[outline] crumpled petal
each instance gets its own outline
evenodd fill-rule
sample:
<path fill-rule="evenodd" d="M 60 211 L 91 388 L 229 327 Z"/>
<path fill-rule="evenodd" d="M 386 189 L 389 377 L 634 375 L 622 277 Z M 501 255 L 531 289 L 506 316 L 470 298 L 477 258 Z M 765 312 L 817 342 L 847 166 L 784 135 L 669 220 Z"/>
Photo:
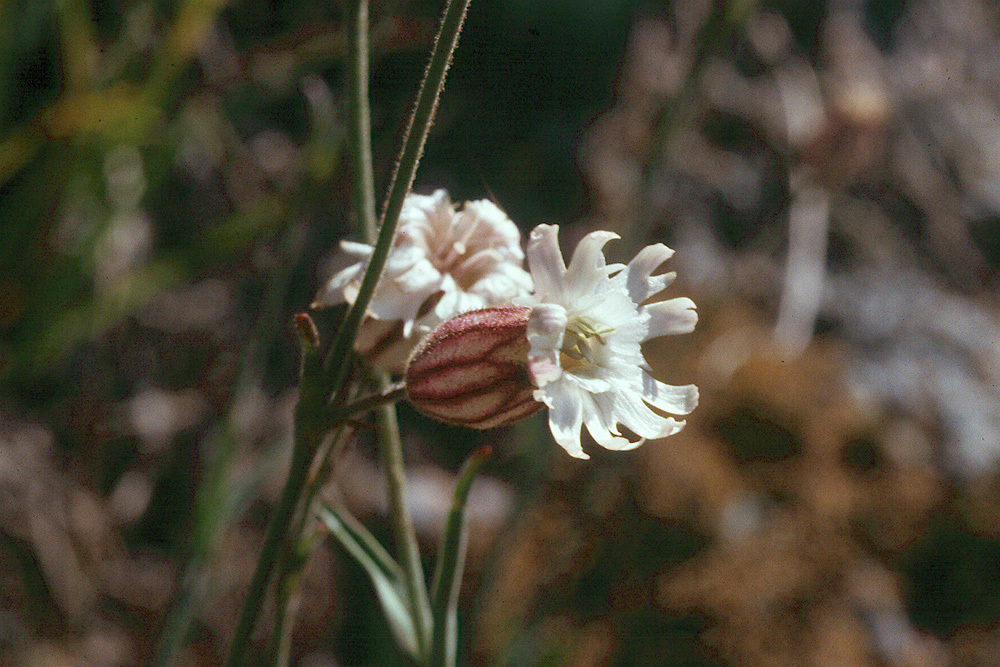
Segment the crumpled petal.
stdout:
<path fill-rule="evenodd" d="M 533 383 L 538 387 L 543 387 L 561 377 L 562 369 L 559 360 L 559 352 L 562 345 L 567 321 L 566 309 L 556 304 L 545 304 L 532 310 L 528 320 L 527 337 L 529 343 L 528 368 Z"/>
<path fill-rule="evenodd" d="M 531 276 L 522 266 L 524 255 L 520 243 L 520 231 L 501 209 L 487 200 L 467 202 L 459 212 L 444 189 L 428 195 L 411 194 L 406 197 L 400 215 L 397 234 L 365 316 L 387 322 L 401 321 L 402 327 L 379 327 L 380 349 L 397 344 L 383 335 L 386 331 L 403 337 L 411 350 L 419 342 L 418 333 L 429 330 L 457 315 L 477 309 L 510 304 L 513 300 L 528 296 L 533 287 Z M 312 307 L 321 308 L 356 300 L 367 263 L 374 250 L 369 245 L 343 240 L 340 249 L 359 260 L 332 277 L 317 294 Z M 374 354 L 368 359 L 385 370 L 402 372 L 400 365 L 384 366 Z"/>
<path fill-rule="evenodd" d="M 355 264 L 340 271 L 331 278 L 317 294 L 310 307 L 316 309 L 334 306 L 345 302 L 347 298 L 345 292 L 348 285 L 353 282 L 360 282 L 365 267 L 361 264 Z"/>

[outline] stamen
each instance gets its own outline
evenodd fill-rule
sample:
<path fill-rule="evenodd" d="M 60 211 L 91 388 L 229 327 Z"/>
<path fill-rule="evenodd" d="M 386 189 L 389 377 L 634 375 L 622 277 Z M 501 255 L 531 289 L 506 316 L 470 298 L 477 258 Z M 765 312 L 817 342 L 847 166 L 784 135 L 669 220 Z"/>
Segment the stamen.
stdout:
<path fill-rule="evenodd" d="M 462 288 L 468 288 L 487 272 L 491 264 L 499 264 L 503 259 L 502 255 L 494 249 L 486 248 L 464 259 L 456 266 L 452 268 L 451 272 Z"/>
<path fill-rule="evenodd" d="M 459 215 L 461 220 L 455 226 L 460 228 L 462 218 L 466 219 L 471 216 L 472 221 L 465 230 L 462 231 L 461 235 L 448 246 L 448 252 L 441 260 L 441 268 L 449 267 L 455 262 L 457 258 L 463 255 L 467 252 L 469 239 L 471 239 L 482 220 L 479 216 L 463 210 Z"/>
<path fill-rule="evenodd" d="M 567 359 L 564 368 L 568 369 L 579 367 L 581 362 L 586 362 L 590 364 L 596 364 L 595 355 L 595 342 L 603 346 L 607 344 L 605 336 L 613 332 L 614 328 L 606 327 L 601 327 L 582 318 L 575 318 L 568 325 L 564 335 L 564 342 L 561 352 Z"/>

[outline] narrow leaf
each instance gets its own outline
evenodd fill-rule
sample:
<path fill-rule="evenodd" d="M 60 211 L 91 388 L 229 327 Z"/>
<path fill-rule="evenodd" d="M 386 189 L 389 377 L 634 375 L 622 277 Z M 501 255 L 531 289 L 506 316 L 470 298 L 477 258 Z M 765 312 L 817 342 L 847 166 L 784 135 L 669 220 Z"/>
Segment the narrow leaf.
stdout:
<path fill-rule="evenodd" d="M 360 564 L 370 577 L 387 620 L 400 646 L 415 658 L 419 658 L 418 641 L 402 570 L 396 562 L 368 530 L 344 509 L 332 507 L 323 502 L 317 509 L 317 514 L 340 544 Z"/>
<path fill-rule="evenodd" d="M 438 556 L 432 590 L 433 630 L 430 666 L 435 667 L 454 667 L 457 656 L 458 631 L 457 624 L 457 604 L 464 567 L 467 543 L 467 523 L 466 504 L 475 474 L 492 453 L 492 447 L 484 446 L 473 453 L 465 463 L 458 478 L 440 552 Z"/>

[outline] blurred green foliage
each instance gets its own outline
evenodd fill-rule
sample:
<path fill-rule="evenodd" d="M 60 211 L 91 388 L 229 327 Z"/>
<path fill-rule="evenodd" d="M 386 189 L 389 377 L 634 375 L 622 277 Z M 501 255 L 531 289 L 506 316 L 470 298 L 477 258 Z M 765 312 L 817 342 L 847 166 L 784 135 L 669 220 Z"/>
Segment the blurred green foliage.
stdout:
<path fill-rule="evenodd" d="M 212 275 L 241 273 L 251 280 L 267 281 L 266 273 L 247 266 L 257 246 L 275 244 L 291 225 L 306 224 L 307 241 L 290 271 L 305 284 L 294 296 L 304 306 L 316 279 L 311 263 L 349 229 L 343 214 L 346 188 L 339 174 L 341 129 L 339 4 L 327 2 L 198 1 L 164 2 L 7 2 L 0 11 L 0 118 L 0 210 L 4 240 L 0 281 L 0 376 L 40 398 L 38 380 L 50 374 L 81 341 L 95 338 L 149 303 L 162 290 Z M 581 131 L 609 103 L 631 16 L 655 4 L 631 0 L 597 3 L 551 1 L 539 3 L 487 1 L 474 4 L 417 188 L 449 186 L 457 198 L 492 194 L 526 225 L 578 213 L 585 204 L 585 193 L 573 161 Z M 435 2 L 384 2 L 373 7 L 373 91 L 378 175 L 385 183 L 438 10 Z"/>

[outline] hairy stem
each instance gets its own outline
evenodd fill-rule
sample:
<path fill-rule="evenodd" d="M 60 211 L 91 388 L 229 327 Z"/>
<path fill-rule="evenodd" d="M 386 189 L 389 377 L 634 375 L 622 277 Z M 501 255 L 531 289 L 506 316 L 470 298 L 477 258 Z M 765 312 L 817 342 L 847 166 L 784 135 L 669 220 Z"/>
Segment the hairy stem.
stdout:
<path fill-rule="evenodd" d="M 322 393 L 311 386 L 319 379 L 305 369 L 303 373 L 301 397 L 296 410 L 295 437 L 290 471 L 266 529 L 263 546 L 240 613 L 229 655 L 225 663 L 226 667 L 238 667 L 245 664 L 245 657 L 265 596 L 268 582 L 287 534 L 293 515 L 305 488 L 314 456 L 329 429 L 325 406 L 321 403 Z M 405 390 L 397 386 L 392 391 L 356 401 L 336 412 L 333 427 L 344 424 L 352 417 L 372 409 L 381 404 L 398 400 Z"/>
<path fill-rule="evenodd" d="M 405 467 L 395 407 L 389 403 L 378 408 L 376 419 L 380 452 L 387 478 L 388 508 L 399 560 L 403 571 L 419 653 L 425 655 L 431 619 L 423 571 L 411 513 L 407 501 Z M 349 42 L 348 53 L 351 75 L 349 83 L 351 106 L 350 116 L 355 201 L 354 208 L 365 241 L 370 244 L 379 244 L 375 209 L 368 88 L 368 55 L 367 50 L 368 0 L 358 0 L 349 21 Z M 375 380 L 379 393 L 391 390 L 391 381 L 387 373 L 376 373 Z M 425 121 L 424 137 L 433 113 L 433 109 Z M 402 195 L 408 191 L 413 176 L 411 172 Z M 413 160 L 411 171 L 415 172 L 419 151 Z M 406 155 L 405 148 L 399 164 L 405 163 Z M 394 184 L 399 182 L 398 171 Z"/>
<path fill-rule="evenodd" d="M 434 116 L 446 76 L 470 0 L 447 0 L 443 16 L 426 71 L 418 93 L 415 107 L 408 126 L 398 162 L 389 189 L 374 250 L 355 301 L 347 313 L 327 356 L 326 365 L 331 396 L 346 382 L 350 367 L 342 361 L 348 357 L 355 334 L 363 319 L 391 249 L 404 199 L 412 185 Z"/>

